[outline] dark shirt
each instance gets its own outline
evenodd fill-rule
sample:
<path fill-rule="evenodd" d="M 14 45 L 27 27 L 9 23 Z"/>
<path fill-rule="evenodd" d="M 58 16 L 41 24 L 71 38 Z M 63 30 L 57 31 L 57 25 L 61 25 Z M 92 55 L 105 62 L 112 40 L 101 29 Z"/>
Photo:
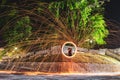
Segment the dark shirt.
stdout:
<path fill-rule="evenodd" d="M 72 56 L 72 49 L 69 49 L 68 52 L 68 56 Z"/>

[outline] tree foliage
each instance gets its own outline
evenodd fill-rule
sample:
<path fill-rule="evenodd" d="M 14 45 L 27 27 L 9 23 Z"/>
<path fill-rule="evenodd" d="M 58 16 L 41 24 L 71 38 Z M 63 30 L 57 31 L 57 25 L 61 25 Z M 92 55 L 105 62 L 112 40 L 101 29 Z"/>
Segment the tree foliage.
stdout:
<path fill-rule="evenodd" d="M 6 30 L 4 34 L 4 39 L 5 37 L 6 42 L 8 42 L 8 44 L 14 44 L 18 42 L 25 41 L 28 39 L 31 34 L 31 31 L 32 27 L 30 25 L 30 20 L 28 16 L 24 16 L 26 17 L 22 17 L 20 20 L 16 21 L 14 25 Z"/>
<path fill-rule="evenodd" d="M 41 49 L 42 48 L 48 48 L 51 46 L 57 45 L 61 45 L 65 42 L 67 41 L 71 41 L 75 43 L 78 46 L 82 47 L 87 44 L 89 45 L 89 40 L 92 40 L 96 43 L 102 45 L 100 44 L 105 44 L 104 38 L 107 37 L 108 33 L 108 29 L 107 31 L 106 26 L 104 19 L 103 11 L 104 11 L 103 5 L 103 1 L 95 0 L 69 0 L 55 1 L 47 3 L 45 2 L 41 2 L 38 0 L 28 0 L 19 2 L 9 3 L 8 4 L 6 0 L 5 1 L 3 0 L 3 1 L 0 7 L 0 23 L 1 33 L 4 33 L 4 38 L 8 45 L 9 44 L 16 45 L 21 44 L 21 45 L 24 49 L 28 48 L 27 50 L 33 48 L 31 49 L 37 48 Z M 3 19 L 4 17 L 4 21 Z"/>
<path fill-rule="evenodd" d="M 78 46 L 82 46 L 82 43 L 86 42 L 84 41 L 88 39 L 93 39 L 96 43 L 102 45 L 100 44 L 105 44 L 104 38 L 107 37 L 108 33 L 108 30 L 105 28 L 106 26 L 104 19 L 103 12 L 104 8 L 103 7 L 102 2 L 101 2 L 98 0 L 63 0 L 65 1 L 56 2 L 52 2 L 49 7 L 50 10 L 55 14 L 57 18 L 61 20 L 63 24 L 65 24 L 67 29 L 66 30 L 70 35 L 73 40 L 71 41 L 74 41 Z"/>

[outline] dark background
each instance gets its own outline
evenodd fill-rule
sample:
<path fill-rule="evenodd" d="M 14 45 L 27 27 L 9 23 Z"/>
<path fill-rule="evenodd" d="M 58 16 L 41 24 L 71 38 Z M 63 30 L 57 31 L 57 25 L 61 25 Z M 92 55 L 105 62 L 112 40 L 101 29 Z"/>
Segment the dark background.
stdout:
<path fill-rule="evenodd" d="M 106 40 L 107 41 L 107 45 L 104 46 L 107 48 L 120 48 L 120 0 L 110 0 L 110 2 L 106 2 L 105 5 L 105 13 L 104 13 L 107 25 L 109 25 L 107 27 L 109 31 L 110 34 L 108 36 Z"/>
<path fill-rule="evenodd" d="M 105 17 L 108 19 L 116 20 L 116 21 L 120 22 L 120 0 L 110 0 L 110 2 L 106 2 L 105 7 Z"/>
<path fill-rule="evenodd" d="M 111 0 L 108 2 L 107 3 L 108 0 L 104 0 L 105 2 L 105 17 L 108 19 L 112 19 L 117 21 L 120 22 L 120 0 Z M 19 2 L 19 3 L 23 0 L 7 0 L 7 2 Z M 42 1 L 48 2 L 55 1 L 63 1 L 61 0 L 39 0 Z M 0 0 L 0 4 L 1 2 L 1 0 Z"/>

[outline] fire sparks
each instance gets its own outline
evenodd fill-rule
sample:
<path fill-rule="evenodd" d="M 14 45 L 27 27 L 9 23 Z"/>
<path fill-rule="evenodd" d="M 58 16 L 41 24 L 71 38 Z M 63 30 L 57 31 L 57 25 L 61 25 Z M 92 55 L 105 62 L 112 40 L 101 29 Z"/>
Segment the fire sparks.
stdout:
<path fill-rule="evenodd" d="M 74 57 L 77 51 L 77 47 L 75 43 L 68 41 L 69 42 L 65 42 L 62 46 L 62 53 L 65 57 L 70 58 Z M 69 55 L 70 52 L 72 54 L 70 55 Z M 68 53 L 68 54 L 67 54 L 67 53 Z"/>

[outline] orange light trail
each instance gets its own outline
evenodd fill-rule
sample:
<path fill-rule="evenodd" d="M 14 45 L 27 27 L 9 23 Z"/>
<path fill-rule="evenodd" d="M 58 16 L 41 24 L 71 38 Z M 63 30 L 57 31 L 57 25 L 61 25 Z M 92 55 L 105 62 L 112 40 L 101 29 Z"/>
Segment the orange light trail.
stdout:
<path fill-rule="evenodd" d="M 30 76 L 35 75 L 51 75 L 49 76 L 58 75 L 75 75 L 88 76 L 120 76 L 120 72 L 108 72 L 94 73 L 53 73 L 39 72 L 24 72 L 10 71 L 0 71 L 0 73 L 1 73 L 5 74 L 3 73 L 10 74 L 15 74 L 28 75 Z"/>
<path fill-rule="evenodd" d="M 74 57 L 77 52 L 77 47 L 75 43 L 68 41 L 66 42 L 62 45 L 62 53 L 65 57 L 70 58 Z M 68 43 L 73 45 L 75 48 L 75 50 L 74 55 L 70 56 L 66 56 L 63 50 L 64 47 L 67 43 L 68 45 Z"/>

